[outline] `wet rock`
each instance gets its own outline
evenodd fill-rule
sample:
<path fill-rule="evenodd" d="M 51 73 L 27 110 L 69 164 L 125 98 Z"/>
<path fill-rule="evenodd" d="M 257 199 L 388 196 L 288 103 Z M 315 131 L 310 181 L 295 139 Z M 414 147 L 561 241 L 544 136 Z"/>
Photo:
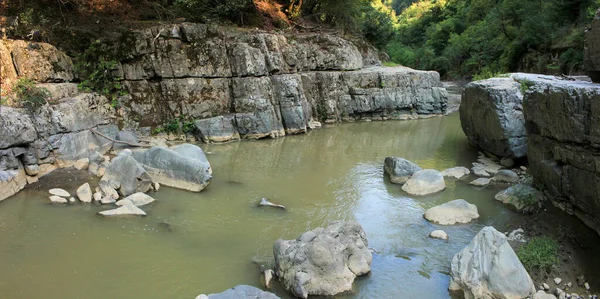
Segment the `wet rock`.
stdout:
<path fill-rule="evenodd" d="M 530 186 L 522 184 L 516 184 L 496 194 L 495 199 L 501 202 L 509 205 L 518 211 L 526 213 L 533 211 L 539 204 L 540 201 L 543 200 L 543 196 L 541 192 L 534 188 Z"/>
<path fill-rule="evenodd" d="M 196 297 L 196 299 L 238 299 L 245 298 L 268 299 L 279 299 L 279 297 L 272 293 L 263 291 L 255 287 L 250 286 L 246 285 L 238 285 L 221 293 L 213 294 L 206 295 L 202 294 Z"/>
<path fill-rule="evenodd" d="M 71 195 L 66 190 L 58 188 L 52 188 L 54 189 L 50 189 L 49 192 L 50 194 L 63 197 L 70 197 Z"/>
<path fill-rule="evenodd" d="M 68 200 L 65 198 L 59 196 L 53 195 L 49 197 L 49 198 L 52 203 L 68 203 Z"/>
<path fill-rule="evenodd" d="M 492 181 L 488 178 L 479 178 L 469 183 L 470 184 L 476 186 L 486 186 Z"/>
<path fill-rule="evenodd" d="M 461 125 L 470 142 L 489 152 L 502 157 L 514 157 L 519 158 L 525 156 L 527 142 L 524 118 L 522 108 L 523 96 L 520 90 L 521 84 L 512 78 L 492 78 L 485 80 L 471 82 L 465 87 L 459 111 L 460 111 Z"/>
<path fill-rule="evenodd" d="M 234 140 L 239 140 L 240 137 L 235 124 L 235 117 L 230 115 L 226 116 L 220 116 L 204 119 L 198 120 L 194 123 L 198 133 L 197 138 L 205 142 L 224 142 Z"/>
<path fill-rule="evenodd" d="M 83 158 L 78 160 L 74 163 L 73 167 L 79 170 L 87 169 L 89 165 L 89 158 Z"/>
<path fill-rule="evenodd" d="M 110 217 L 117 216 L 146 216 L 145 212 L 134 205 L 132 204 L 126 204 L 118 208 L 104 211 L 98 212 L 99 215 Z"/>
<path fill-rule="evenodd" d="M 434 193 L 441 191 L 445 189 L 445 182 L 443 177 L 439 171 L 431 169 L 416 171 L 402 187 L 402 190 L 412 195 L 426 195 Z"/>
<path fill-rule="evenodd" d="M 208 163 L 193 157 L 187 157 L 173 150 L 162 147 L 155 147 L 144 151 L 137 151 L 133 153 L 133 157 L 143 166 L 154 181 L 167 186 L 198 192 L 204 189 L 209 183 L 212 178 L 210 166 Z"/>
<path fill-rule="evenodd" d="M 384 161 L 384 173 L 388 174 L 391 182 L 397 184 L 402 184 L 406 183 L 413 174 L 418 171 L 422 170 L 419 166 L 412 162 L 402 158 L 396 157 L 386 157 Z"/>
<path fill-rule="evenodd" d="M 491 227 L 484 227 L 473 239 L 470 244 L 454 256 L 451 263 L 451 280 L 449 289 L 455 291 L 462 291 L 466 298 L 524 298 L 535 293 L 535 287 L 530 277 L 507 241 L 506 236 Z"/>
<path fill-rule="evenodd" d="M 551 294 L 547 294 L 547 293 L 541 290 L 539 291 L 533 295 L 533 299 L 556 299 L 556 297 L 555 296 Z"/>
<path fill-rule="evenodd" d="M 476 206 L 462 199 L 457 199 L 452 201 L 433 207 L 425 211 L 424 218 L 431 222 L 443 225 L 450 225 L 463 223 L 467 223 L 479 217 L 478 211 Z"/>
<path fill-rule="evenodd" d="M 153 182 L 152 185 L 152 187 L 155 192 L 159 191 L 160 187 L 160 184 L 157 182 Z"/>
<path fill-rule="evenodd" d="M 514 172 L 510 170 L 504 169 L 497 171 L 492 180 L 496 182 L 513 183 L 519 181 L 519 176 Z"/>
<path fill-rule="evenodd" d="M 121 153 L 111 161 L 107 168 L 105 173 L 102 177 L 101 181 L 112 181 L 119 182 L 120 187 L 118 192 L 125 197 L 138 192 L 147 192 L 151 187 L 152 180 L 150 176 L 142 166 L 129 154 L 125 153 Z"/>
<path fill-rule="evenodd" d="M 76 194 L 78 198 L 81 202 L 90 203 L 92 200 L 92 191 L 90 186 L 89 183 L 86 183 L 82 185 L 77 189 Z"/>
<path fill-rule="evenodd" d="M 487 172 L 483 166 L 479 164 L 475 165 L 477 163 L 473 163 L 474 165 L 471 170 L 472 173 L 477 176 L 482 177 L 488 177 L 492 176 Z"/>
<path fill-rule="evenodd" d="M 448 236 L 446 232 L 442 230 L 433 230 L 429 235 L 429 237 L 434 238 L 445 240 L 448 240 Z"/>
<path fill-rule="evenodd" d="M 464 167 L 455 167 L 444 170 L 440 173 L 445 177 L 453 177 L 457 179 L 463 178 L 462 177 L 470 174 L 471 172 L 468 168 Z"/>
<path fill-rule="evenodd" d="M 275 204 L 271 202 L 265 198 L 262 198 L 258 205 L 259 206 L 266 206 L 278 208 L 285 210 L 287 209 L 282 205 L 276 204 Z"/>
<path fill-rule="evenodd" d="M 114 197 L 104 195 L 100 201 L 101 204 L 104 205 L 112 204 L 116 203 L 116 199 L 112 198 Z"/>
<path fill-rule="evenodd" d="M 138 192 L 133 194 L 132 194 L 123 199 L 116 202 L 116 206 L 121 206 L 129 204 L 132 204 L 139 207 L 142 206 L 149 204 L 155 201 L 155 199 L 148 195 L 142 192 Z"/>
<path fill-rule="evenodd" d="M 369 273 L 372 257 L 365 234 L 360 224 L 354 221 L 342 221 L 333 223 L 325 228 L 319 228 L 303 233 L 297 240 L 277 240 L 274 245 L 275 271 L 283 288 L 298 297 L 306 298 L 310 295 L 325 296 L 332 296 L 352 290 L 353 281 L 358 276 Z"/>

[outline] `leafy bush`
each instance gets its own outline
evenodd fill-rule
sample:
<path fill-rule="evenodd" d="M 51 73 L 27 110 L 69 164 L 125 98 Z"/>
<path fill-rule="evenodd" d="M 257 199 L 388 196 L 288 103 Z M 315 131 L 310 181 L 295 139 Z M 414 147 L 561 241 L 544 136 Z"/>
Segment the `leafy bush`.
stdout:
<path fill-rule="evenodd" d="M 559 261 L 557 252 L 558 246 L 554 240 L 545 236 L 540 237 L 533 237 L 528 244 L 524 246 L 518 251 L 517 256 L 526 269 L 526 270 L 531 272 L 535 270 L 549 273 L 555 265 L 558 265 Z"/>
<path fill-rule="evenodd" d="M 115 104 L 116 97 L 122 95 L 127 94 L 120 83 L 115 77 L 113 73 L 117 65 L 117 61 L 113 52 L 109 45 L 98 40 L 94 40 L 84 52 L 75 57 L 75 67 L 80 76 L 83 80 L 79 84 L 79 89 L 87 91 L 94 91 L 106 96 Z"/>
<path fill-rule="evenodd" d="M 227 19 L 233 22 L 241 25 L 248 24 L 248 17 L 256 14 L 256 8 L 252 0 L 229 0 L 225 1 L 221 0 L 175 0 L 175 5 L 180 14 L 184 15 L 189 19 L 193 21 L 200 21 L 204 22 L 210 19 Z"/>
<path fill-rule="evenodd" d="M 155 128 L 152 132 L 154 134 L 159 134 L 164 132 L 170 134 L 178 134 L 182 133 L 185 134 L 189 133 L 193 133 L 195 129 L 195 124 L 194 119 L 187 120 L 182 116 L 180 117 L 171 119 L 167 121 L 161 126 Z"/>
<path fill-rule="evenodd" d="M 47 99 L 51 96 L 50 95 L 47 89 L 36 86 L 34 81 L 27 78 L 20 78 L 12 87 L 11 91 L 14 97 L 14 102 L 19 105 L 27 109 L 31 113 L 35 112 L 39 108 L 47 103 Z"/>

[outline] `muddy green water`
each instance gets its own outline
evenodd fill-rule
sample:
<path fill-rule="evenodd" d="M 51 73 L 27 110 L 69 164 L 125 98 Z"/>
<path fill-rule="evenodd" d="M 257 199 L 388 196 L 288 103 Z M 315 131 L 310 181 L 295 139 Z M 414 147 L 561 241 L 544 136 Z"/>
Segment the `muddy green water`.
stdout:
<path fill-rule="evenodd" d="M 522 217 L 492 199 L 497 190 L 475 188 L 462 181 L 447 179 L 447 189 L 437 195 L 411 198 L 383 178 L 382 163 L 387 155 L 401 156 L 414 161 L 424 168 L 443 169 L 460 165 L 469 166 L 478 153 L 468 145 L 456 115 L 425 120 L 349 123 L 274 140 L 247 141 L 218 145 L 202 145 L 214 169 L 214 179 L 202 193 L 192 193 L 164 187 L 152 195 L 158 201 L 144 209 L 149 215 L 144 218 L 122 219 L 104 219 L 94 214 L 107 207 L 82 204 L 60 206 L 48 204 L 45 190 L 28 189 L 0 203 L 0 298 L 193 298 L 201 293 L 219 292 L 238 284 L 260 285 L 258 263 L 269 264 L 272 259 L 272 245 L 277 238 L 295 238 L 304 231 L 341 219 L 357 219 L 367 232 L 370 247 L 375 249 L 371 274 L 356 280 L 354 293 L 342 298 L 448 298 L 449 268 L 451 257 L 469 242 L 483 225 L 492 225 L 501 230 Z M 467 225 L 441 227 L 423 220 L 422 213 L 429 207 L 460 197 L 478 206 L 481 218 Z M 262 196 L 288 207 L 288 212 L 255 207 Z M 452 239 L 448 242 L 428 238 L 429 231 L 443 227 Z M 64 181 L 64 185 L 72 192 L 79 183 Z M 273 291 L 283 298 L 289 297 L 276 286 Z"/>

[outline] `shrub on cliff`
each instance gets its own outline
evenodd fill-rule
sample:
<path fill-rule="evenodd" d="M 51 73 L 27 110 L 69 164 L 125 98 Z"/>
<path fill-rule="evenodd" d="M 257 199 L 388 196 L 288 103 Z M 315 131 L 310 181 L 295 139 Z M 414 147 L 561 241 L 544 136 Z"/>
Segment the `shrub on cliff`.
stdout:
<path fill-rule="evenodd" d="M 20 78 L 12 87 L 11 91 L 13 104 L 27 109 L 31 113 L 35 112 L 37 109 L 47 103 L 47 99 L 48 99 L 50 95 L 47 89 L 40 87 L 36 86 L 35 82 L 27 78 Z"/>

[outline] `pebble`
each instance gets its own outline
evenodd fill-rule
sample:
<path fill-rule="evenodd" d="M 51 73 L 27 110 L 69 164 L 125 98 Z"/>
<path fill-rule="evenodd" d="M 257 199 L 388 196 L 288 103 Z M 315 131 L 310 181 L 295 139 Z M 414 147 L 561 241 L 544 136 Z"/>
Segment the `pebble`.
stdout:
<path fill-rule="evenodd" d="M 590 289 L 589 283 L 586 282 L 584 285 L 585 289 L 589 291 Z"/>
<path fill-rule="evenodd" d="M 550 290 L 550 286 L 546 283 L 542 283 L 544 284 L 542 285 L 544 290 Z"/>
<path fill-rule="evenodd" d="M 527 171 L 527 167 L 523 166 L 520 166 L 520 169 L 524 171 Z"/>
<path fill-rule="evenodd" d="M 562 279 L 558 277 L 556 278 L 554 278 L 554 282 L 557 286 L 558 285 L 562 282 Z"/>
<path fill-rule="evenodd" d="M 434 238 L 445 240 L 448 240 L 448 236 L 447 233 L 442 230 L 433 230 L 429 235 L 429 237 Z"/>
<path fill-rule="evenodd" d="M 74 203 L 76 201 L 74 197 L 70 197 L 69 200 L 69 202 Z"/>
<path fill-rule="evenodd" d="M 572 283 L 570 282 L 569 282 L 565 285 L 570 288 L 572 287 Z"/>

